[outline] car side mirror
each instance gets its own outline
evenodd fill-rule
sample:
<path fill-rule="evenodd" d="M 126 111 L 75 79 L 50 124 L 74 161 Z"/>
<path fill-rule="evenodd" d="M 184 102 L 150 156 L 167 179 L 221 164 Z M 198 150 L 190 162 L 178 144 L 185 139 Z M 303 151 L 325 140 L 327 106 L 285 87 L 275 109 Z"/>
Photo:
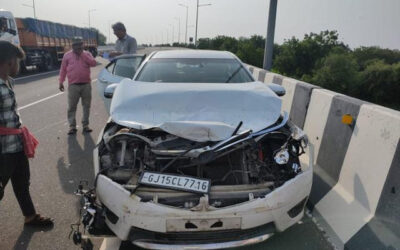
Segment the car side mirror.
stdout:
<path fill-rule="evenodd" d="M 280 85 L 273 83 L 268 83 L 267 86 L 280 97 L 285 95 L 286 93 L 285 88 L 284 88 Z"/>
<path fill-rule="evenodd" d="M 110 99 L 112 98 L 116 88 L 119 85 L 116 83 L 112 84 L 109 85 L 109 87 L 108 85 L 104 91 L 104 97 Z"/>

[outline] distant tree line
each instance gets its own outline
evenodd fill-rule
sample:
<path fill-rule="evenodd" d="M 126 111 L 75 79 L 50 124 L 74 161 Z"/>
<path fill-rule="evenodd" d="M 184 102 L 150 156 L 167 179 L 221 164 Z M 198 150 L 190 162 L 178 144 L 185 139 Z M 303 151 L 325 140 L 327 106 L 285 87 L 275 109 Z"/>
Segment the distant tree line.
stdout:
<path fill-rule="evenodd" d="M 293 37 L 284 41 L 282 45 L 274 44 L 273 67 L 271 71 L 290 77 L 305 81 L 321 87 L 381 105 L 400 110 L 400 50 L 383 49 L 378 47 L 361 47 L 353 49 L 338 40 L 338 31 L 323 31 L 318 34 L 312 33 L 306 34 L 302 40 Z M 207 38 L 199 39 L 198 45 L 199 49 L 224 50 L 234 52 L 243 62 L 262 68 L 265 42 L 265 38 L 255 35 L 249 38 L 236 38 L 224 36 L 219 36 L 211 39 Z M 183 46 L 178 43 L 173 46 Z"/>

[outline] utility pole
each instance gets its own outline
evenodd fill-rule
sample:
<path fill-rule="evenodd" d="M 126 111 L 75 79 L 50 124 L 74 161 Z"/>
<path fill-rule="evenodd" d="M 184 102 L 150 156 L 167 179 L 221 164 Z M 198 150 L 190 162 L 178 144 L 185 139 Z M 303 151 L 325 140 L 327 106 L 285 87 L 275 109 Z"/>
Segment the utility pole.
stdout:
<path fill-rule="evenodd" d="M 186 8 L 186 24 L 185 39 L 185 44 L 187 43 L 187 39 L 188 23 L 188 12 L 189 6 L 182 4 L 178 4 L 181 6 Z"/>
<path fill-rule="evenodd" d="M 198 28 L 198 15 L 199 7 L 209 6 L 213 4 L 204 4 L 200 5 L 199 2 L 199 0 L 197 0 L 196 16 L 196 21 L 195 36 L 194 45 L 197 46 L 197 42 Z"/>
<path fill-rule="evenodd" d="M 274 43 L 275 24 L 276 22 L 277 1 L 278 0 L 270 0 L 269 12 L 268 19 L 268 23 L 266 39 L 265 47 L 264 56 L 263 68 L 266 70 L 271 70 L 272 66 L 273 49 Z"/>
<path fill-rule="evenodd" d="M 88 10 L 88 19 L 89 23 L 88 21 L 89 29 L 91 26 L 90 17 L 90 13 L 94 11 L 96 11 L 96 9 L 92 9 Z"/>
<path fill-rule="evenodd" d="M 29 7 L 33 9 L 34 16 L 35 20 L 37 18 L 36 13 L 35 0 L 32 0 L 32 5 L 25 4 L 21 4 L 24 6 Z"/>
<path fill-rule="evenodd" d="M 111 32 L 112 24 L 111 23 L 115 20 L 109 20 L 108 23 L 108 42 L 111 43 Z"/>
<path fill-rule="evenodd" d="M 180 18 L 176 17 L 175 16 L 175 20 L 179 21 L 178 22 L 178 45 L 180 43 L 181 29 L 180 30 L 181 26 Z"/>
<path fill-rule="evenodd" d="M 35 0 L 33 0 L 33 5 L 34 17 L 36 20 L 36 11 L 35 4 Z"/>
<path fill-rule="evenodd" d="M 169 24 L 170 27 L 172 27 L 172 46 L 174 42 L 174 25 L 173 24 Z"/>
<path fill-rule="evenodd" d="M 196 22 L 195 33 L 195 37 L 194 44 L 196 48 L 197 45 L 197 41 L 198 25 L 198 16 L 199 4 L 199 0 L 197 0 L 196 11 Z"/>

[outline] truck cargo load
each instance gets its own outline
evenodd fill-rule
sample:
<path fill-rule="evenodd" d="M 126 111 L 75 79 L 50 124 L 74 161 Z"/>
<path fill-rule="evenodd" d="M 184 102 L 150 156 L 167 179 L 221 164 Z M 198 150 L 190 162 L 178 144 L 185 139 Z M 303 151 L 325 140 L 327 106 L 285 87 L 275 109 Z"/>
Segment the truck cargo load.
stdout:
<path fill-rule="evenodd" d="M 97 32 L 91 29 L 77 27 L 69 25 L 63 25 L 63 24 L 29 18 L 16 18 L 17 27 L 19 32 L 20 41 L 22 46 L 38 46 L 53 47 L 53 46 L 69 48 L 70 50 L 71 40 L 74 37 L 82 37 L 84 41 L 84 46 L 89 47 L 97 47 Z"/>
<path fill-rule="evenodd" d="M 31 18 L 14 18 L 11 12 L 0 9 L 0 40 L 6 40 L 22 47 L 26 54 L 26 59 L 21 64 L 23 70 L 28 66 L 36 66 L 39 70 L 44 71 L 51 69 L 61 61 L 65 53 L 72 49 L 72 39 L 75 37 L 82 37 L 84 44 L 84 49 L 88 50 L 95 58 L 97 55 L 98 37 L 98 33 L 95 29 L 81 28 L 75 26 L 69 25 Z"/>

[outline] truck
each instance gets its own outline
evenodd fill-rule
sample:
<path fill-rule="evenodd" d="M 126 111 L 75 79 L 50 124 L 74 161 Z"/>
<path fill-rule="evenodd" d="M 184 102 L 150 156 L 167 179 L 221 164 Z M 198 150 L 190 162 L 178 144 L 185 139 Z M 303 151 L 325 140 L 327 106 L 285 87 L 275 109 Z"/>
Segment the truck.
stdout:
<path fill-rule="evenodd" d="M 12 12 L 0 9 L 0 40 L 8 41 L 21 47 L 24 51 L 26 55 L 25 60 L 21 61 L 21 70 L 25 71 L 27 66 L 34 66 L 41 71 L 46 71 L 52 69 L 61 62 L 64 54 L 72 48 L 72 39 L 75 37 L 82 37 L 84 44 L 84 49 L 88 51 L 95 57 L 97 56 L 98 37 L 98 33 L 95 29 L 81 28 L 75 26 L 62 24 L 33 18 L 14 18 Z"/>

